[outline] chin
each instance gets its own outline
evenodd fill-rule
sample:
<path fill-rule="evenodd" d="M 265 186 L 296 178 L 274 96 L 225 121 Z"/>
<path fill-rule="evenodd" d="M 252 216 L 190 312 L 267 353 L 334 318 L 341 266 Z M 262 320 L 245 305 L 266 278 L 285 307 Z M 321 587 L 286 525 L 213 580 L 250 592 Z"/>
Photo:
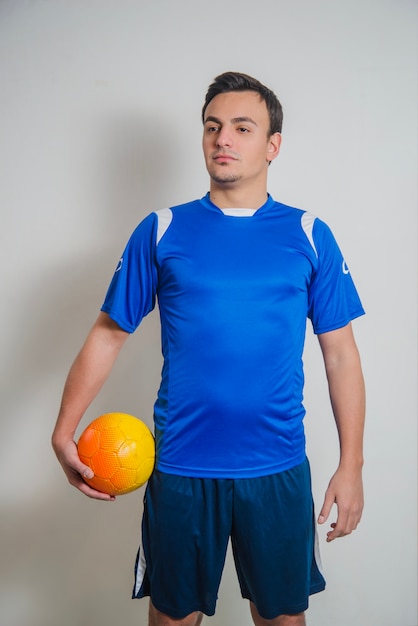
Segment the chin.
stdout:
<path fill-rule="evenodd" d="M 231 184 L 237 182 L 241 179 L 241 176 L 237 174 L 231 173 L 227 174 L 229 173 L 222 174 L 210 172 L 210 176 L 213 181 L 221 185 Z"/>

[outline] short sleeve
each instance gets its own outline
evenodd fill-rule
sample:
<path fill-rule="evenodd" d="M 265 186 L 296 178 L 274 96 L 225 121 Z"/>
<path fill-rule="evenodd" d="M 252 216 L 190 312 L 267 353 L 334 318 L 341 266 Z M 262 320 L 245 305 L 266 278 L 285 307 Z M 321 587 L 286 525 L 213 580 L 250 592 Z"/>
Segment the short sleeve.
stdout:
<path fill-rule="evenodd" d="M 134 332 L 142 320 L 155 306 L 158 274 L 155 261 L 155 255 L 157 228 L 157 217 L 154 212 L 144 219 L 135 230 L 129 240 L 116 269 L 110 284 L 101 310 L 106 313 L 124 330 L 130 333 Z"/>
<path fill-rule="evenodd" d="M 340 249 L 329 227 L 320 220 L 316 219 L 313 228 L 313 236 L 317 257 L 317 263 L 309 286 L 308 303 L 308 316 L 311 320 L 315 334 L 319 334 L 335 330 L 344 326 L 354 319 L 364 314 L 364 310 L 350 272 Z"/>

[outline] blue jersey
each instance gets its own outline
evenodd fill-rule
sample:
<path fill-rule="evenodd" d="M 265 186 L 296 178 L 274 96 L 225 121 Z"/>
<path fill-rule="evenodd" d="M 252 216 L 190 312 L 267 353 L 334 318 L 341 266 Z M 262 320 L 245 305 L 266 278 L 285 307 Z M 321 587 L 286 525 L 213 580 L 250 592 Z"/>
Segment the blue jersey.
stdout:
<path fill-rule="evenodd" d="M 154 414 L 157 449 L 156 467 L 163 472 L 193 477 L 242 478 L 272 474 L 300 464 L 305 457 L 302 357 L 307 317 L 311 319 L 315 333 L 324 333 L 344 326 L 364 312 L 346 264 L 329 228 L 309 213 L 276 202 L 270 197 L 258 211 L 219 210 L 206 195 L 203 199 L 150 214 L 137 228 L 128 243 L 112 280 L 102 309 L 125 331 L 133 332 L 158 301 L 162 331 L 163 371 Z"/>

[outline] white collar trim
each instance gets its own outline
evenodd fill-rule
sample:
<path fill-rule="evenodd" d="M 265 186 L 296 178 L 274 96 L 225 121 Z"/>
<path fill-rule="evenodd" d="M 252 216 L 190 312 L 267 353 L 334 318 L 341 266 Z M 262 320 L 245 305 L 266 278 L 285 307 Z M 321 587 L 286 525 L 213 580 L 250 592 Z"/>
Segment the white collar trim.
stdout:
<path fill-rule="evenodd" d="M 255 214 L 256 210 L 257 209 L 245 208 L 227 208 L 225 209 L 221 209 L 224 214 L 224 215 L 238 217 L 251 217 Z"/>

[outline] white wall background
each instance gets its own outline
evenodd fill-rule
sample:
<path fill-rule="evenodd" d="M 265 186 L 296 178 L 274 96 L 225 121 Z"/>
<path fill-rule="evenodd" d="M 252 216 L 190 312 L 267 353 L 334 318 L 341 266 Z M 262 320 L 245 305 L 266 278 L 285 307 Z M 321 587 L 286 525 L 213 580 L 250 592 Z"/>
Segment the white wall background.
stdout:
<path fill-rule="evenodd" d="M 369 315 L 354 323 L 368 386 L 365 482 L 367 502 L 363 521 L 356 534 L 327 546 L 321 529 L 322 554 L 328 580 L 328 591 L 311 599 L 310 626 L 417 626 L 416 603 L 416 128 L 417 5 L 413 0 L 238 0 L 203 2 L 191 0 L 0 0 L 0 190 L 2 275 L 1 330 L 0 496 L 1 500 L 0 626 L 69 626 L 146 624 L 147 602 L 129 600 L 143 493 L 130 494 L 111 505 L 90 501 L 68 486 L 48 444 L 66 373 L 96 315 L 124 243 L 137 222 L 151 210 L 202 196 L 209 187 L 200 148 L 200 109 L 207 86 L 218 73 L 231 69 L 253 74 L 277 91 L 285 110 L 284 141 L 281 155 L 270 170 L 270 192 L 282 201 L 311 210 L 330 224 L 348 259 Z M 151 315 L 127 346 L 106 387 L 88 412 L 84 425 L 102 412 L 121 409 L 149 421 L 160 368 L 158 319 Z M 316 339 L 307 339 L 306 425 L 318 508 L 337 460 L 337 443 Z M 206 622 L 221 626 L 250 624 L 246 602 L 240 600 L 232 564 L 229 558 L 221 588 L 217 615 Z"/>

